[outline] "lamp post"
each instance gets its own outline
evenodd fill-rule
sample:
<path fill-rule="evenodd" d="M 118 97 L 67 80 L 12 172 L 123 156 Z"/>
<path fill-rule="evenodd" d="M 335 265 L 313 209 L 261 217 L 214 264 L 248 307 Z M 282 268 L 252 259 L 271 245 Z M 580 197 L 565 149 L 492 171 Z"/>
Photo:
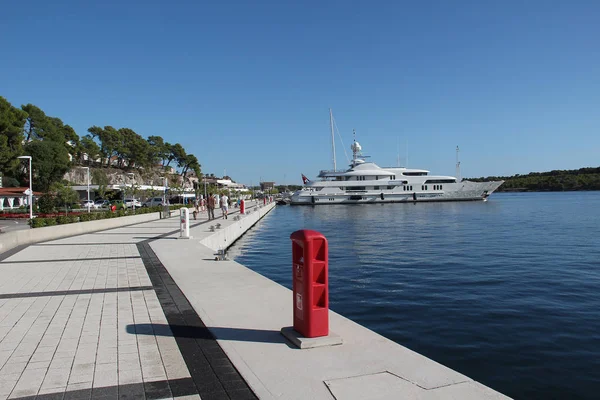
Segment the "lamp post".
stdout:
<path fill-rule="evenodd" d="M 87 170 L 87 210 L 89 214 L 90 212 L 91 207 L 90 202 L 90 178 L 89 167 L 82 167 Z"/>
<path fill-rule="evenodd" d="M 165 177 L 164 175 L 163 180 L 164 180 L 163 185 L 163 206 L 167 205 L 166 204 L 166 199 L 167 183 L 167 181 L 168 183 L 166 175 Z"/>
<path fill-rule="evenodd" d="M 17 158 L 22 159 L 28 159 L 29 161 L 29 194 L 28 192 L 29 197 L 28 199 L 29 205 L 29 209 L 30 219 L 31 221 L 33 219 L 32 206 L 33 193 L 32 188 L 32 157 L 30 156 L 20 156 Z"/>
<path fill-rule="evenodd" d="M 132 210 L 134 214 L 135 212 L 135 191 L 133 181 L 135 174 L 133 173 L 127 173 L 127 174 L 132 180 L 132 185 L 131 183 L 132 191 Z"/>

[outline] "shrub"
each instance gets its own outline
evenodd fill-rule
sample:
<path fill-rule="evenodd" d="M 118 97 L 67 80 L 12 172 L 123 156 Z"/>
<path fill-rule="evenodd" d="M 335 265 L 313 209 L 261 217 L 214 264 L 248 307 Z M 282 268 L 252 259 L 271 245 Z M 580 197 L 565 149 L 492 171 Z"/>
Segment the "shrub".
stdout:
<path fill-rule="evenodd" d="M 64 224 L 68 224 L 69 222 L 69 218 L 66 216 L 58 216 L 56 219 L 56 223 L 60 225 Z"/>
<path fill-rule="evenodd" d="M 45 218 L 35 218 L 29 221 L 32 228 L 37 228 L 41 227 L 46 226 L 46 222 Z"/>
<path fill-rule="evenodd" d="M 44 194 L 39 198 L 37 202 L 39 210 L 42 213 L 52 213 L 54 210 L 56 202 L 55 201 L 54 197 L 47 193 L 45 194 Z"/>
<path fill-rule="evenodd" d="M 46 222 L 46 226 L 52 226 L 57 225 L 57 218 L 44 218 L 45 222 Z"/>

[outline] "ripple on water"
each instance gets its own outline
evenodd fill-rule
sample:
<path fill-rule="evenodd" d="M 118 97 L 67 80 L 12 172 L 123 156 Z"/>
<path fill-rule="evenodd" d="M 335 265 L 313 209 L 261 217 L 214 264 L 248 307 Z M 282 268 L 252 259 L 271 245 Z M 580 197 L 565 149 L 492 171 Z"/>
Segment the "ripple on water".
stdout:
<path fill-rule="evenodd" d="M 330 303 L 333 310 L 395 341 L 515 398 L 597 398 L 600 388 L 600 241 L 600 192 L 583 193 L 497 194 L 486 203 L 393 204 L 366 206 L 278 207 L 232 247 L 229 256 L 286 287 L 291 287 L 291 254 L 290 233 L 301 228 L 318 230 L 327 236 L 330 249 Z"/>

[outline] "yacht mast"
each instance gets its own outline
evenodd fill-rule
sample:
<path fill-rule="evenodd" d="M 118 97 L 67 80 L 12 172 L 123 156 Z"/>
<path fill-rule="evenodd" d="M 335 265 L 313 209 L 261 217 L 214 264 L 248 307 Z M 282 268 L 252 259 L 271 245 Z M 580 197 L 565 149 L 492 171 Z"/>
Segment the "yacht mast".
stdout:
<path fill-rule="evenodd" d="M 456 174 L 457 182 L 461 182 L 460 169 L 459 152 L 459 148 L 457 145 L 456 150 Z"/>
<path fill-rule="evenodd" d="M 330 113 L 330 122 L 331 134 L 332 146 L 333 166 L 335 172 L 336 170 L 336 159 L 335 144 L 334 129 L 332 112 L 331 108 L 329 109 Z"/>

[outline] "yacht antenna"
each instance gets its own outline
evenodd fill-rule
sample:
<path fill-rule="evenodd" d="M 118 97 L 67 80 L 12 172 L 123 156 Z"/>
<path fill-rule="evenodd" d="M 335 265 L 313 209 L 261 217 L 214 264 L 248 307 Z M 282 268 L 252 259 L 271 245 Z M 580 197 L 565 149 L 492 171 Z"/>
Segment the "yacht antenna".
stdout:
<path fill-rule="evenodd" d="M 356 145 L 356 133 L 354 128 L 353 130 L 353 143 L 352 147 L 353 153 L 353 161 L 352 163 L 354 164 L 356 160 L 357 156 Z"/>
<path fill-rule="evenodd" d="M 333 119 L 333 124 L 338 135 L 338 137 L 342 145 L 347 162 L 350 163 L 350 158 L 349 160 L 348 154 L 341 135 L 339 131 L 339 129 L 336 122 L 334 118 Z"/>
<path fill-rule="evenodd" d="M 336 161 L 335 142 L 334 130 L 333 121 L 332 111 L 330 107 L 329 111 L 330 113 L 330 121 L 331 135 L 332 147 L 333 163 L 334 173 L 336 170 Z"/>
<path fill-rule="evenodd" d="M 461 182 L 460 169 L 459 152 L 459 148 L 457 145 L 456 150 L 456 177 L 458 182 Z"/>

